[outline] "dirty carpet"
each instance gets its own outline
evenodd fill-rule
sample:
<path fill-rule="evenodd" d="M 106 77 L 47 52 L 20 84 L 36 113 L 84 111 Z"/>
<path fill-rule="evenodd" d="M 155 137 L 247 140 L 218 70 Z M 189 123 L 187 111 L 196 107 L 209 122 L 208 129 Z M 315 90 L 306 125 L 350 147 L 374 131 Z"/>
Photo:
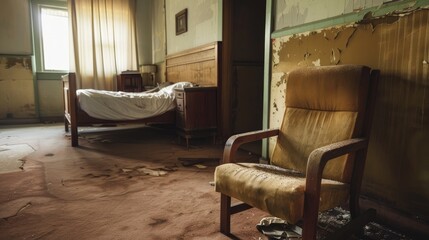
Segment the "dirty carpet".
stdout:
<path fill-rule="evenodd" d="M 0 239 L 230 239 L 219 233 L 219 194 L 215 192 L 211 183 L 216 162 L 203 162 L 196 166 L 190 165 L 184 166 L 177 158 L 222 158 L 222 145 L 212 145 L 211 140 L 193 140 L 189 149 L 183 144 L 179 144 L 173 131 L 150 127 L 129 128 L 118 131 L 113 128 L 88 128 L 80 132 L 79 148 L 70 147 L 70 138 L 64 132 L 64 127 L 57 124 L 8 127 L 0 127 L 0 146 L 30 146 L 34 151 L 27 151 L 25 156 L 18 156 L 24 162 L 17 171 L 0 174 Z M 255 209 L 235 216 L 233 231 L 240 239 L 258 239 L 264 236 L 255 230 L 255 223 L 266 214 Z M 243 160 L 254 160 L 255 156 L 243 153 Z"/>
<path fill-rule="evenodd" d="M 222 156 L 223 145 L 212 145 L 211 140 L 192 140 L 189 148 L 180 143 L 171 129 L 135 126 L 108 128 L 86 128 L 81 131 L 79 139 L 80 147 L 71 148 L 69 135 L 64 133 L 64 127 L 57 124 L 41 124 L 43 125 L 0 126 L 0 156 L 13 163 L 10 171 L 0 172 L 0 239 L 211 239 L 231 239 L 219 233 L 219 194 L 214 191 L 212 184 L 214 170 Z M 268 239 L 255 228 L 260 219 L 270 216 L 256 208 L 232 216 L 232 225 L 233 239 Z M 347 212 L 337 209 L 321 215 L 319 228 L 321 240 L 329 232 L 347 222 Z M 374 223 L 366 228 L 366 239 L 412 239 Z M 257 161 L 258 157 L 241 150 L 238 155 L 240 161 Z"/>

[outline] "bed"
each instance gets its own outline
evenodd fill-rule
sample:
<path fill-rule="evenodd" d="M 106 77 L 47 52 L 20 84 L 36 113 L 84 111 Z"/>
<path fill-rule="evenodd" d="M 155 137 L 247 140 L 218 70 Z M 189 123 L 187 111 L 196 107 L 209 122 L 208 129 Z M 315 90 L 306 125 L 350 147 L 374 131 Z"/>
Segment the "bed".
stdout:
<path fill-rule="evenodd" d="M 190 82 L 182 82 L 176 83 L 156 91 L 137 93 L 132 93 L 81 89 L 77 90 L 75 73 L 70 73 L 67 75 L 63 76 L 64 116 L 65 132 L 71 131 L 71 145 L 74 147 L 78 146 L 78 127 L 83 126 L 92 126 L 98 124 L 111 124 L 134 123 L 157 124 L 174 124 L 176 115 L 175 110 L 174 89 L 192 86 Z"/>

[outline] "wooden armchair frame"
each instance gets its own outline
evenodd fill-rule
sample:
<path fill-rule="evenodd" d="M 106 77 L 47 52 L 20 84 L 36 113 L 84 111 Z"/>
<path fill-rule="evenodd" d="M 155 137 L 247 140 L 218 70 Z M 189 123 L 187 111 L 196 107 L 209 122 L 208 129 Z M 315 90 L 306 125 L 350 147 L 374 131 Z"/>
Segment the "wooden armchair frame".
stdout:
<path fill-rule="evenodd" d="M 373 209 L 368 209 L 365 213 L 361 214 L 359 204 L 359 198 L 362 179 L 368 145 L 368 137 L 370 132 L 371 122 L 374 110 L 374 103 L 379 74 L 379 70 L 373 70 L 371 73 L 369 92 L 363 129 L 363 138 L 354 138 L 330 144 L 316 149 L 312 151 L 308 159 L 306 171 L 306 184 L 304 196 L 304 208 L 302 228 L 302 238 L 305 240 L 312 239 L 316 239 L 318 215 L 319 211 L 319 203 L 321 187 L 322 174 L 327 162 L 337 157 L 347 154 L 355 154 L 355 158 L 350 186 L 349 208 L 352 220 L 342 228 L 328 236 L 328 239 L 345 239 L 346 236 L 355 233 L 363 233 L 363 226 L 376 217 L 376 211 Z M 242 144 L 280 135 L 280 129 L 269 129 L 235 135 L 229 138 L 226 143 L 223 155 L 223 163 L 228 163 L 235 162 L 235 156 L 238 149 Z M 239 203 L 231 206 L 231 197 L 225 194 L 221 193 L 221 200 L 220 231 L 226 235 L 231 235 L 231 215 L 251 208 L 253 207 L 245 203 Z"/>

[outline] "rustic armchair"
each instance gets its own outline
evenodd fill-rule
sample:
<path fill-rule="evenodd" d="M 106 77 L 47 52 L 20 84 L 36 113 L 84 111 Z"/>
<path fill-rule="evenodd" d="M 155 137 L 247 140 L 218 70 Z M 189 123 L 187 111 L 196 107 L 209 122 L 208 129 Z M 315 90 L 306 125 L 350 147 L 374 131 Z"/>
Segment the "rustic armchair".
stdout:
<path fill-rule="evenodd" d="M 359 196 L 367 149 L 369 133 L 373 111 L 375 94 L 379 72 L 365 66 L 353 65 L 340 65 L 338 66 L 310 67 L 297 69 L 288 73 L 286 93 L 286 108 L 280 129 L 270 129 L 235 135 L 228 139 L 223 153 L 223 163 L 215 169 L 215 190 L 221 193 L 221 217 L 220 227 L 222 233 L 229 235 L 231 215 L 253 207 L 258 208 L 284 220 L 291 224 L 299 224 L 302 228 L 302 239 L 316 239 L 318 215 L 319 212 L 349 203 L 352 220 L 342 229 L 332 235 L 333 238 L 342 239 L 344 234 L 348 234 L 353 231 L 362 232 L 363 227 L 376 213 L 372 208 L 361 215 L 359 211 Z M 241 144 L 277 135 L 277 141 L 270 160 L 270 164 L 248 163 L 235 163 L 235 154 Z M 240 200 L 242 203 L 231 206 L 231 197 Z"/>

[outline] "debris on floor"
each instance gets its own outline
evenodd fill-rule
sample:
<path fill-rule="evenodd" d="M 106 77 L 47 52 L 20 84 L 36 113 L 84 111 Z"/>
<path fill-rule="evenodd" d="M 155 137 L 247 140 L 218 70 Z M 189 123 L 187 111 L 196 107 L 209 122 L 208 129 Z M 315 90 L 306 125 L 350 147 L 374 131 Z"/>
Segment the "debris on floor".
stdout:
<path fill-rule="evenodd" d="M 351 217 L 349 211 L 339 207 L 320 213 L 319 216 L 318 228 L 319 228 L 320 235 L 325 236 L 339 228 L 348 223 Z M 411 240 L 412 238 L 396 232 L 378 223 L 370 222 L 364 228 L 364 239 L 367 240 Z M 358 237 L 354 239 L 359 239 Z"/>
<path fill-rule="evenodd" d="M 128 168 L 121 168 L 122 172 L 123 173 L 129 175 L 129 177 L 136 176 L 148 175 L 153 176 L 163 176 L 167 174 L 168 174 L 168 172 L 176 171 L 177 170 L 175 166 L 165 166 L 161 167 L 151 168 L 144 166 L 136 166 L 138 167 Z"/>
<path fill-rule="evenodd" d="M 208 167 L 207 166 L 200 164 L 195 164 L 194 166 L 200 169 L 204 169 Z"/>
<path fill-rule="evenodd" d="M 301 230 L 298 226 L 288 224 L 286 221 L 276 217 L 266 217 L 262 219 L 261 219 L 260 223 L 256 225 L 256 228 L 262 233 L 271 239 L 282 239 L 295 240 L 301 239 Z"/>
<path fill-rule="evenodd" d="M 219 165 L 220 158 L 214 158 L 196 157 L 180 157 L 177 159 L 181 162 L 184 167 L 195 166 L 199 168 L 206 168 L 208 164 L 215 165 Z M 203 163 L 207 165 L 202 165 Z M 203 166 L 205 167 L 202 167 Z"/>
<path fill-rule="evenodd" d="M 146 168 L 139 168 L 136 170 L 145 175 L 158 176 L 162 176 L 167 174 L 167 172 L 162 170 L 154 170 Z"/>
<path fill-rule="evenodd" d="M 262 233 L 270 239 L 290 240 L 301 239 L 302 229 L 297 226 L 288 224 L 286 221 L 275 217 L 266 217 L 261 219 L 260 223 L 256 225 L 257 230 Z M 319 214 L 317 239 L 325 239 L 330 234 L 348 223 L 351 219 L 350 214 L 347 210 L 338 207 Z M 368 240 L 409 240 L 413 239 L 401 234 L 397 233 L 382 225 L 374 222 L 371 222 L 364 227 L 364 235 L 363 239 Z M 350 239 L 358 240 L 359 238 L 353 235 Z"/>

